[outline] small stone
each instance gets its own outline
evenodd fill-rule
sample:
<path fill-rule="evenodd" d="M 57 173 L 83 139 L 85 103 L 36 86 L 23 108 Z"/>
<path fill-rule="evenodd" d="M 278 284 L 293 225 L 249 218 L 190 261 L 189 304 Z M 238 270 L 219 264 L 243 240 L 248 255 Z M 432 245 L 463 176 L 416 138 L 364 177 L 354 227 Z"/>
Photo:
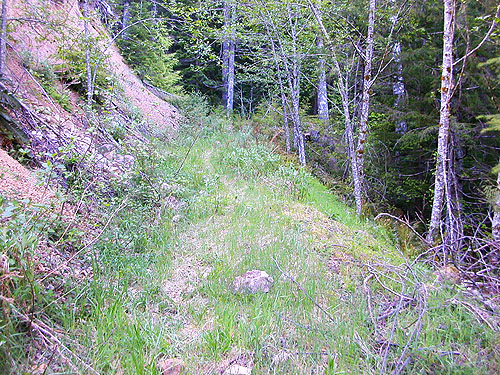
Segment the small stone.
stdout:
<path fill-rule="evenodd" d="M 243 275 L 236 277 L 233 283 L 233 292 L 238 293 L 250 294 L 261 293 L 268 293 L 274 282 L 273 278 L 269 276 L 266 272 L 258 270 L 250 270 Z"/>
<path fill-rule="evenodd" d="M 158 367 L 161 372 L 162 375 L 179 375 L 183 373 L 185 366 L 184 361 L 180 359 L 174 358 L 172 359 L 165 359 L 158 362 Z"/>
<path fill-rule="evenodd" d="M 226 370 L 223 374 L 228 375 L 251 375 L 252 369 L 247 367 L 242 366 L 235 364 L 234 364 Z"/>

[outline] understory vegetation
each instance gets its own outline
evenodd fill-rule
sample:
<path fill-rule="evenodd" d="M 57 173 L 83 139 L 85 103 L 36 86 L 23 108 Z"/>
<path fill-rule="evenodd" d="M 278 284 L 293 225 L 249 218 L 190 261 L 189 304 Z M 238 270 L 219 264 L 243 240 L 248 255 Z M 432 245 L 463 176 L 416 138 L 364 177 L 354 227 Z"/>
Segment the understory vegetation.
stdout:
<path fill-rule="evenodd" d="M 500 374 L 500 167 L 498 161 L 500 121 L 500 61 L 498 57 L 500 6 L 491 0 L 473 2 L 380 0 L 328 1 L 311 0 L 242 2 L 235 0 L 190 1 L 81 0 L 2 0 L 0 28 L 0 374 L 71 374 L 170 375 L 166 363 L 177 363 L 181 374 L 255 375 L 264 374 Z M 251 271 L 267 273 L 268 290 L 249 294 L 238 291 L 234 281 Z"/>
<path fill-rule="evenodd" d="M 401 247 L 401 234 L 383 221 L 361 219 L 312 175 L 273 147 L 268 138 L 255 133 L 251 120 L 228 119 L 218 111 L 210 112 L 202 98 L 196 95 L 177 104 L 185 109 L 185 121 L 175 140 L 155 139 L 133 151 L 137 161 L 129 179 L 107 183 L 105 190 L 87 188 L 89 181 L 74 179 L 68 201 L 78 209 L 77 222 L 69 222 L 53 208 L 2 199 L 0 243 L 3 274 L 0 284 L 2 308 L 0 346 L 1 371 L 14 374 L 35 373 L 161 374 L 160 363 L 164 358 L 182 358 L 188 374 L 221 373 L 235 362 L 252 368 L 252 374 L 352 373 L 357 374 L 396 373 L 419 374 L 494 374 L 500 370 L 498 323 L 488 303 L 467 286 L 456 282 L 456 271 L 451 267 L 436 273 L 406 247 Z M 232 280 L 250 269 L 265 270 L 275 281 L 269 293 L 249 296 L 232 292 Z M 87 212 L 93 212 L 84 223 L 79 217 Z"/>

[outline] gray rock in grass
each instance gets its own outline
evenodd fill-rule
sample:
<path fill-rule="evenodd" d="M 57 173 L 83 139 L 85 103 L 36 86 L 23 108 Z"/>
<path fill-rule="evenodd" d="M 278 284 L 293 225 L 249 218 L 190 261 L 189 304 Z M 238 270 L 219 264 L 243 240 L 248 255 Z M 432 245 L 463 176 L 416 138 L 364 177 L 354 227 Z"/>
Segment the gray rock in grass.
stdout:
<path fill-rule="evenodd" d="M 236 277 L 233 283 L 233 292 L 236 293 L 250 294 L 261 293 L 268 293 L 274 282 L 273 278 L 269 276 L 266 272 L 258 270 L 251 270 L 240 276 Z"/>

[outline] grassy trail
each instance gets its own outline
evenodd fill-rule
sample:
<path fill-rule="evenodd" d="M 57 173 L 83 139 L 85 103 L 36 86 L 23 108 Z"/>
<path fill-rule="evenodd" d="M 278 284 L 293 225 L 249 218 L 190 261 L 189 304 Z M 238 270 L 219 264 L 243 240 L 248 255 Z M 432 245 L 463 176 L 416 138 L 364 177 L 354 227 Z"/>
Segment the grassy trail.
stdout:
<path fill-rule="evenodd" d="M 169 205 L 162 207 L 160 218 L 139 226 L 131 225 L 138 220 L 125 214 L 120 218 L 122 229 L 116 235 L 142 230 L 127 248 L 115 244 L 125 242 L 110 236 L 100 249 L 99 273 L 94 278 L 91 318 L 83 325 L 74 321 L 87 341 L 94 368 L 101 373 L 160 374 L 157 364 L 163 358 L 182 358 L 188 374 L 219 374 L 235 363 L 252 368 L 252 374 L 375 374 L 397 368 L 403 356 L 412 352 L 412 361 L 405 365 L 408 373 L 488 373 L 491 364 L 484 362 L 471 337 L 482 335 L 481 347 L 488 351 L 495 336 L 481 325 L 474 316 L 459 306 L 421 315 L 418 308 L 401 311 L 394 326 L 390 318 L 379 322 L 376 317 L 398 305 L 398 295 L 413 293 L 416 299 L 437 306 L 450 296 L 423 284 L 409 286 L 399 280 L 397 275 L 412 278 L 404 268 L 403 257 L 397 250 L 389 234 L 370 221 L 362 221 L 313 177 L 281 159 L 266 146 L 255 142 L 250 129 L 230 133 L 220 131 L 205 135 L 194 144 L 179 175 L 172 177 L 172 165 L 180 165 L 190 144 L 164 147 L 156 176 L 165 183 Z M 247 296 L 232 293 L 231 286 L 233 279 L 251 269 L 264 270 L 273 277 L 274 284 L 269 293 Z M 420 327 L 418 340 L 408 348 L 404 347 L 417 322 Z M 462 345 L 461 353 L 470 363 L 456 361 L 456 345 Z M 431 273 L 422 268 L 417 272 L 421 278 Z M 389 338 L 395 349 L 385 350 Z M 418 353 L 420 347 L 432 348 Z"/>

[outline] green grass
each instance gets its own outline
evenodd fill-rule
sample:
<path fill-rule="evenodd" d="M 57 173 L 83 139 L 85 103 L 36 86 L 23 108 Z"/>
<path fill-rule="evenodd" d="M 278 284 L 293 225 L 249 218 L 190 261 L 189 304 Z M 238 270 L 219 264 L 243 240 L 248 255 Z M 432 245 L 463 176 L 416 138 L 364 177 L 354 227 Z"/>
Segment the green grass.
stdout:
<path fill-rule="evenodd" d="M 379 373 L 383 356 L 380 341 L 387 340 L 392 320 L 388 320 L 385 327 L 374 327 L 368 311 L 366 295 L 362 288 L 367 269 L 343 263 L 336 274 L 328 264 L 332 256 L 369 262 L 384 261 L 396 265 L 403 264 L 403 259 L 394 246 L 390 233 L 368 220 L 361 220 L 312 176 L 292 165 L 283 164 L 282 158 L 254 140 L 248 128 L 234 132 L 224 130 L 206 134 L 196 141 L 176 181 L 174 196 L 187 202 L 187 206 L 179 212 L 167 212 L 155 226 L 143 228 L 141 248 L 133 251 L 102 244 L 99 273 L 95 283 L 96 302 L 85 327 L 94 367 L 100 372 L 159 373 L 155 365 L 160 357 L 183 357 L 189 374 L 214 371 L 235 358 L 252 365 L 255 374 L 344 373 Z M 461 307 L 448 306 L 430 311 L 425 315 L 420 338 L 408 349 L 414 359 L 406 368 L 406 373 L 488 373 L 491 363 L 476 348 L 487 351 L 494 346 L 494 334 L 477 321 L 473 314 Z M 266 270 L 276 282 L 268 294 L 245 296 L 231 293 L 231 283 L 234 278 L 250 269 Z M 417 316 L 417 309 L 404 309 L 397 320 L 393 341 L 398 346 L 388 354 L 387 370 L 391 371 Z M 169 180 L 190 146 L 189 139 L 184 142 L 164 146 L 161 153 L 168 156 L 158 165 L 157 173 Z M 275 261 L 320 305 L 330 313 L 331 319 L 277 269 Z M 372 294 L 381 306 L 395 299 L 374 283 Z M 429 305 L 437 306 L 446 300 L 440 289 L 427 297 Z M 381 280 L 399 292 L 401 286 L 382 274 Z M 340 233 L 329 233 L 324 222 L 344 228 Z M 181 221 L 172 224 L 172 215 L 181 215 Z M 467 362 L 448 352 L 461 352 Z M 333 240 L 341 242 L 339 247 L 330 246 Z M 480 335 L 481 342 L 471 339 Z"/>
<path fill-rule="evenodd" d="M 392 373 L 409 337 L 419 321 L 418 304 L 403 308 L 394 321 L 394 316 L 374 325 L 369 306 L 374 316 L 397 304 L 398 298 L 389 291 L 416 296 L 426 301 L 427 310 L 422 314 L 420 334 L 404 352 L 412 357 L 402 374 L 489 374 L 498 369 L 498 335 L 464 305 L 449 302 L 460 295 L 460 287 L 446 284 L 432 285 L 433 274 L 423 266 L 415 267 L 414 274 L 405 271 L 404 258 L 394 244 L 392 234 L 372 221 L 357 218 L 353 211 L 308 173 L 287 162 L 263 143 L 255 140 L 249 127 L 229 131 L 217 117 L 208 117 L 206 129 L 196 138 L 197 131 L 189 130 L 176 140 L 166 144 L 157 144 L 138 159 L 141 170 L 149 176 L 147 181 L 138 177 L 133 188 L 122 193 L 130 198 L 125 209 L 121 210 L 93 252 L 94 279 L 76 291 L 68 302 L 71 307 L 60 323 L 79 344 L 78 355 L 100 374 L 161 374 L 157 365 L 162 358 L 180 357 L 185 361 L 187 374 L 216 373 L 235 360 L 253 367 L 253 374 L 379 374 L 384 359 L 384 346 L 393 332 L 392 346 L 387 355 L 385 371 Z M 276 281 L 269 293 L 248 296 L 231 293 L 231 284 L 235 277 L 251 269 L 265 270 Z M 186 203 L 175 210 L 164 204 L 167 198 Z M 111 212 L 123 199 L 116 197 L 109 200 Z M 298 283 L 307 295 L 279 270 L 277 264 Z M 398 283 L 399 277 L 405 274 L 413 283 Z M 374 271 L 384 288 L 374 278 L 368 279 L 369 270 Z M 372 287 L 370 302 L 364 287 L 367 283 Z M 189 150 L 189 155 L 178 173 L 178 169 Z M 163 196 L 156 203 L 154 191 Z"/>

